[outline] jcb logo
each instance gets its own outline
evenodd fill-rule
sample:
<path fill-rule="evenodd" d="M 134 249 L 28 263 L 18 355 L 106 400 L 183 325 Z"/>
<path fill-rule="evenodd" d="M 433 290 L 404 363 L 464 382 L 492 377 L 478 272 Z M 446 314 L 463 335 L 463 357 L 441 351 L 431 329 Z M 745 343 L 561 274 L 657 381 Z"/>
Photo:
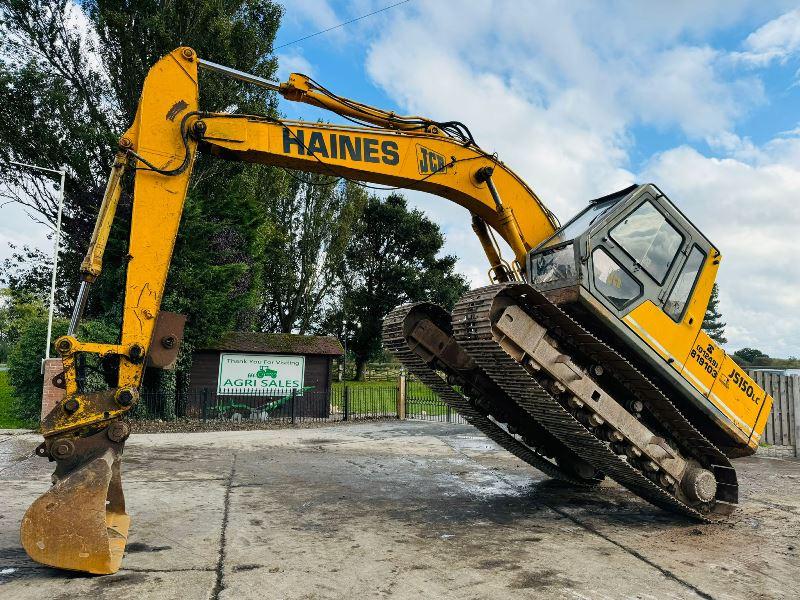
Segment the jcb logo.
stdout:
<path fill-rule="evenodd" d="M 438 173 L 443 173 L 447 172 L 445 157 L 440 154 L 417 144 L 416 148 L 417 160 L 419 173 L 423 175 Z"/>

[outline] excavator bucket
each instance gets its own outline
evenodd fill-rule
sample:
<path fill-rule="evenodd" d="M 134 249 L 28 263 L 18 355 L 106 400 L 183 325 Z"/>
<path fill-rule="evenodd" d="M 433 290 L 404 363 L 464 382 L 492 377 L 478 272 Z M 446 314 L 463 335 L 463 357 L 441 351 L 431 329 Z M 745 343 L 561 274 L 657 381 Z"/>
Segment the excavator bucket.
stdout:
<path fill-rule="evenodd" d="M 126 514 L 120 474 L 120 453 L 117 448 L 109 447 L 99 454 L 95 454 L 82 465 L 77 465 L 62 477 L 56 469 L 53 486 L 30 506 L 23 517 L 20 536 L 22 545 L 30 557 L 40 563 L 62 569 L 81 571 L 93 574 L 113 574 L 120 568 L 131 518 Z"/>

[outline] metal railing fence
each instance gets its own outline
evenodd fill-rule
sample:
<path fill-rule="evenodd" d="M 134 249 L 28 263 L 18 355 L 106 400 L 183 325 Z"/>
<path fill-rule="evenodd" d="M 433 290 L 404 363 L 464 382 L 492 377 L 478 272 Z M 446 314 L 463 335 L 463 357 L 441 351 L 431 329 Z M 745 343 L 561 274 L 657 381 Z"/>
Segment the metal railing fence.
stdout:
<path fill-rule="evenodd" d="M 181 419 L 194 421 L 287 423 L 351 421 L 360 420 L 402 418 L 452 423 L 465 423 L 464 419 L 439 399 L 435 393 L 417 380 L 402 377 L 395 381 L 348 383 L 333 382 L 328 391 L 307 388 L 263 391 L 242 389 L 223 394 L 209 388 L 194 388 L 185 393 L 170 394 L 143 390 L 138 404 L 131 415 L 133 419 L 170 421 Z M 404 394 L 400 394 L 400 386 L 404 386 Z"/>

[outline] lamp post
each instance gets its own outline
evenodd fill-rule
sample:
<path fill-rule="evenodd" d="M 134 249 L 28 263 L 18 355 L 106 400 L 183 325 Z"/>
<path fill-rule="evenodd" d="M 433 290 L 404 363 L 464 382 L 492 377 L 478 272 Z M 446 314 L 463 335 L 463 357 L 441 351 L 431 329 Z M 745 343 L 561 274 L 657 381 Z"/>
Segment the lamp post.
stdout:
<path fill-rule="evenodd" d="M 53 264 L 51 280 L 50 298 L 46 347 L 45 360 L 50 358 L 50 350 L 54 309 L 54 300 L 61 228 L 62 215 L 64 196 L 65 178 L 66 172 L 64 168 L 57 170 L 14 161 L 10 161 L 10 164 L 20 167 L 36 170 L 52 174 L 56 174 L 60 175 L 60 181 L 58 205 L 56 229 L 53 257 Z M 44 360 L 42 363 L 42 370 L 44 367 Z"/>

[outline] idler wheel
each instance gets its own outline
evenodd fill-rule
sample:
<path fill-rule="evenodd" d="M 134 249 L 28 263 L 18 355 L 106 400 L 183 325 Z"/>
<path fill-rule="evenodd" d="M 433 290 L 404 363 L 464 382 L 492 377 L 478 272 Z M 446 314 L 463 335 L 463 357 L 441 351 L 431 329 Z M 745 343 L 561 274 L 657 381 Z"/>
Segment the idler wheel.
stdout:
<path fill-rule="evenodd" d="M 682 483 L 682 487 L 686 494 L 693 500 L 703 502 L 711 502 L 715 497 L 717 489 L 717 482 L 712 472 L 708 470 L 700 468 L 692 468 L 686 475 Z"/>

